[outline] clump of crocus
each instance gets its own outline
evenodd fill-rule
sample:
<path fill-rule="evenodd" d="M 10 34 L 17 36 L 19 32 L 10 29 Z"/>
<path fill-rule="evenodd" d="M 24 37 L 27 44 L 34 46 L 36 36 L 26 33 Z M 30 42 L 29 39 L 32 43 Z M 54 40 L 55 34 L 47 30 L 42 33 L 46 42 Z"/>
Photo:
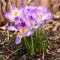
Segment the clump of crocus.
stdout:
<path fill-rule="evenodd" d="M 41 6 L 35 7 L 37 6 L 23 6 L 19 9 L 15 8 L 17 7 L 12 7 L 11 12 L 5 12 L 4 14 L 6 18 L 15 23 L 14 24 L 13 26 L 6 26 L 7 29 L 13 31 L 19 31 L 19 33 L 16 38 L 16 44 L 19 44 L 21 42 L 21 38 L 26 36 L 30 36 L 30 35 L 34 34 L 35 29 L 41 28 L 40 27 L 40 25 L 44 23 L 48 20 L 50 20 L 48 19 L 52 16 L 51 15 L 50 11 L 46 8 L 45 9 Z"/>

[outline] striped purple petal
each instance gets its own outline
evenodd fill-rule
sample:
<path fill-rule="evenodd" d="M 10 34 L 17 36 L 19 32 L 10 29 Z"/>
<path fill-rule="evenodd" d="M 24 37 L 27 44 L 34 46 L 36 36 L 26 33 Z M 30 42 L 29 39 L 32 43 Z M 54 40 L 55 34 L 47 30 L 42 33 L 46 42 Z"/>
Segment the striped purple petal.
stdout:
<path fill-rule="evenodd" d="M 34 31 L 28 31 L 25 35 L 25 36 L 29 36 L 34 34 Z"/>
<path fill-rule="evenodd" d="M 14 6 L 13 5 L 11 11 L 14 12 L 19 10 Z"/>
<path fill-rule="evenodd" d="M 23 37 L 18 37 L 20 36 L 16 37 L 15 43 L 18 44 L 21 42 L 21 38 Z"/>
<path fill-rule="evenodd" d="M 41 26 L 38 25 L 34 26 L 35 29 L 40 28 L 40 27 Z"/>
<path fill-rule="evenodd" d="M 18 30 L 13 26 L 6 26 L 6 29 L 13 31 Z"/>
<path fill-rule="evenodd" d="M 10 21 L 14 21 L 14 18 L 11 13 L 5 12 L 4 14 L 6 18 L 10 20 Z"/>

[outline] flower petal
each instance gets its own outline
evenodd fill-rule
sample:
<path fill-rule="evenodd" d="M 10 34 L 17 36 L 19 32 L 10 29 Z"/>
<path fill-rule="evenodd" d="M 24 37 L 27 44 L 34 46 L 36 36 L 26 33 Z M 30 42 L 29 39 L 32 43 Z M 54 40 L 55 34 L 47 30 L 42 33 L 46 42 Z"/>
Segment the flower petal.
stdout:
<path fill-rule="evenodd" d="M 38 25 L 33 27 L 36 29 L 41 27 Z"/>
<path fill-rule="evenodd" d="M 42 6 L 38 6 L 38 10 L 40 11 L 44 9 Z"/>
<path fill-rule="evenodd" d="M 12 7 L 11 12 L 14 17 L 16 17 L 20 16 L 19 9 L 17 7 L 13 6 Z"/>
<path fill-rule="evenodd" d="M 34 31 L 28 31 L 26 34 L 26 36 L 30 36 L 30 35 L 34 34 Z"/>
<path fill-rule="evenodd" d="M 10 11 L 14 12 L 19 10 L 14 6 L 12 6 L 12 10 Z"/>
<path fill-rule="evenodd" d="M 13 26 L 6 26 L 7 29 L 13 31 L 15 31 L 17 29 Z"/>
<path fill-rule="evenodd" d="M 6 18 L 10 20 L 10 21 L 14 21 L 14 18 L 10 13 L 6 12 L 4 14 Z"/>
<path fill-rule="evenodd" d="M 17 37 L 15 43 L 18 44 L 21 42 L 21 38 L 23 37 Z"/>

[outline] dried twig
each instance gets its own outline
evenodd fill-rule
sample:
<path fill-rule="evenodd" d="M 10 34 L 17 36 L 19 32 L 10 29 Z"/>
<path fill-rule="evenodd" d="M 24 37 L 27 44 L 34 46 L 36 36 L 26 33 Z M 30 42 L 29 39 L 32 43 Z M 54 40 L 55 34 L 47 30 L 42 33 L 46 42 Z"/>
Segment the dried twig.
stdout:
<path fill-rule="evenodd" d="M 28 0 L 27 6 L 28 5 L 29 6 L 31 4 L 32 0 Z"/>

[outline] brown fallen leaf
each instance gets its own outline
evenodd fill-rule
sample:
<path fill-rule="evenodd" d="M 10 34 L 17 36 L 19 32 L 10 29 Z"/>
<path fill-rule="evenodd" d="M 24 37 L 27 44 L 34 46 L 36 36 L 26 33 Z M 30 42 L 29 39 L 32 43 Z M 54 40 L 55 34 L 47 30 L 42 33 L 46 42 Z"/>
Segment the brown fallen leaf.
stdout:
<path fill-rule="evenodd" d="M 52 27 L 53 29 L 53 26 L 49 24 L 45 24 L 41 27 L 47 30 L 51 29 Z"/>
<path fill-rule="evenodd" d="M 60 22 L 57 22 L 55 25 L 55 27 L 53 27 L 52 31 L 57 31 L 57 27 L 60 26 Z"/>
<path fill-rule="evenodd" d="M 60 11 L 58 11 L 54 16 L 54 18 L 60 18 Z"/>

